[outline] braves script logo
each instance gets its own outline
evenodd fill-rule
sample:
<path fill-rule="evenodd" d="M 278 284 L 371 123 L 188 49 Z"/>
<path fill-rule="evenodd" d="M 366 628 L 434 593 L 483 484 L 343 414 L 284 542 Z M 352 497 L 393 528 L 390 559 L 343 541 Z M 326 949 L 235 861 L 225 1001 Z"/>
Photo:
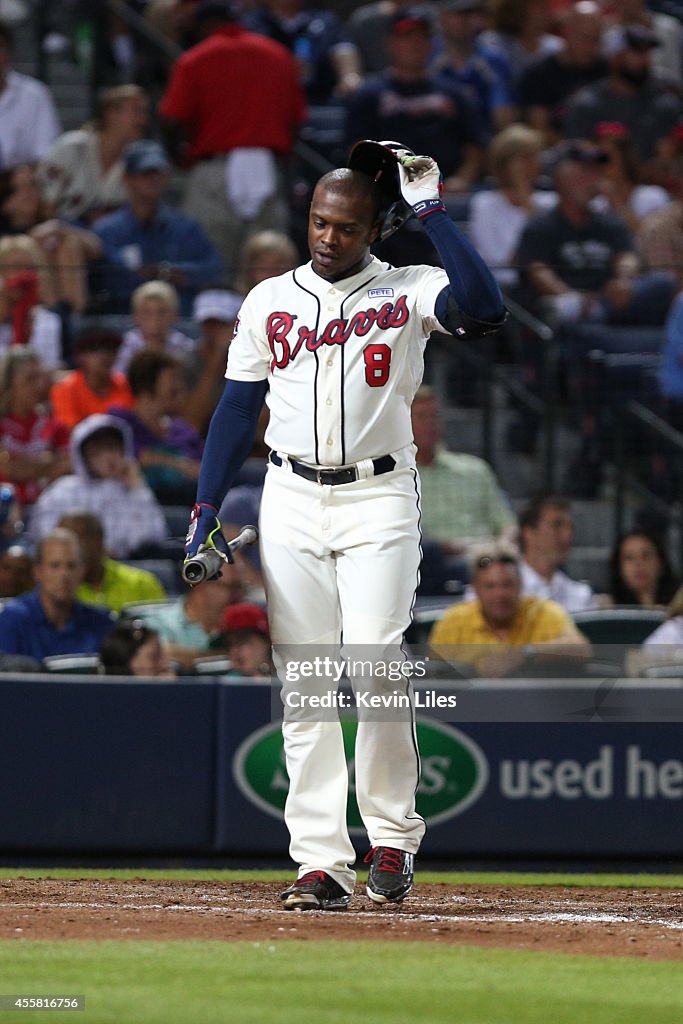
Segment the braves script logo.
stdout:
<path fill-rule="evenodd" d="M 274 312 L 269 315 L 266 324 L 266 331 L 273 358 L 270 369 L 285 368 L 295 358 L 303 345 L 309 352 L 314 352 L 323 345 L 344 345 L 351 336 L 364 337 L 373 329 L 387 330 L 404 326 L 410 317 L 405 295 L 401 295 L 395 303 L 387 302 L 378 309 L 372 308 L 356 312 L 350 319 L 331 319 L 318 336 L 312 328 L 301 325 L 294 336 L 293 328 L 297 316 L 286 312 Z"/>

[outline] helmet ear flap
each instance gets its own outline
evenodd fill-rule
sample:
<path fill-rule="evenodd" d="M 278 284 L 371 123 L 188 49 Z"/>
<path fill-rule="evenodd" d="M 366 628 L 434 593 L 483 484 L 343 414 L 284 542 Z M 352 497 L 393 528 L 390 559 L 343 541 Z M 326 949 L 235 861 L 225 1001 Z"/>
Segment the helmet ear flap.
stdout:
<path fill-rule="evenodd" d="M 403 225 L 412 214 L 412 208 L 402 199 L 398 169 L 398 154 L 414 152 L 408 147 L 395 141 L 378 142 L 371 140 L 362 140 L 352 147 L 348 161 L 348 167 L 369 175 L 377 184 L 382 197 L 379 219 L 380 223 L 378 240 L 382 241 Z"/>

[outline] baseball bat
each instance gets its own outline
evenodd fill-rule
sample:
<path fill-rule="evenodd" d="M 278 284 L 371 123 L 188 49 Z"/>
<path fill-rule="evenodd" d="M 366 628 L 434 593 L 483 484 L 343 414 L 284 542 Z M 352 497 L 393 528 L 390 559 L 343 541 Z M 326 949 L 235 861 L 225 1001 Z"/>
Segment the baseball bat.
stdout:
<path fill-rule="evenodd" d="M 182 572 L 183 580 L 193 586 L 213 576 L 220 571 L 227 559 L 217 548 L 207 548 L 190 559 L 183 564 Z M 244 546 L 254 543 L 258 538 L 258 528 L 252 525 L 247 525 L 240 532 L 236 538 L 227 543 L 227 547 L 232 554 Z"/>

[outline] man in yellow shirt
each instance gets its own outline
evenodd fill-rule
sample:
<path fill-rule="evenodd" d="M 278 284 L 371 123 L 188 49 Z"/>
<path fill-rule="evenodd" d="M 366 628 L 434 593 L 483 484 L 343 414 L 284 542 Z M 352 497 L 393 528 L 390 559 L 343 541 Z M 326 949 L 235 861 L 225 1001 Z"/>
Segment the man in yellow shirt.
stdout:
<path fill-rule="evenodd" d="M 480 551 L 472 560 L 472 587 L 477 599 L 460 603 L 449 609 L 433 627 L 428 642 L 433 655 L 445 661 L 474 666 L 480 676 L 498 677 L 510 675 L 532 659 L 534 664 L 569 659 L 580 663 L 590 657 L 591 649 L 588 641 L 579 631 L 563 608 L 550 599 L 521 596 L 521 579 L 519 559 L 514 552 L 499 546 Z"/>
<path fill-rule="evenodd" d="M 86 603 L 108 608 L 118 614 L 125 604 L 148 600 L 163 600 L 167 597 L 165 589 L 157 577 L 150 572 L 112 559 L 105 552 L 103 527 L 99 518 L 91 512 L 77 510 L 61 517 L 58 525 L 70 529 L 78 536 L 83 554 L 84 568 L 84 577 L 76 593 L 77 598 Z"/>

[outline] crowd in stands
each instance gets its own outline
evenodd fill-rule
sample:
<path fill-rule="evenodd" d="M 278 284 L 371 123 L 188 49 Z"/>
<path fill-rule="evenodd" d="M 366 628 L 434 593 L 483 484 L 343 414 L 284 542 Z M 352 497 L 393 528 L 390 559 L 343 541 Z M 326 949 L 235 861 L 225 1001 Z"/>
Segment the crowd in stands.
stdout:
<path fill-rule="evenodd" d="M 247 551 L 229 577 L 183 594 L 143 564 L 169 560 L 178 576 L 180 527 L 168 521 L 171 507 L 192 504 L 206 430 L 222 388 L 226 356 L 242 300 L 254 285 L 306 262 L 306 209 L 314 181 L 362 138 L 395 139 L 439 161 L 448 209 L 488 262 L 509 299 L 550 326 L 561 355 L 563 387 L 574 407 L 577 453 L 556 495 L 532 496 L 516 511 L 485 460 L 444 446 L 444 394 L 423 385 L 413 403 L 413 428 L 422 483 L 423 564 L 419 596 L 461 599 L 433 628 L 432 649 L 472 643 L 476 668 L 507 675 L 563 654 L 579 663 L 591 653 L 571 619 L 575 613 L 609 605 L 670 608 L 666 638 L 683 622 L 677 577 L 665 538 L 647 529 L 629 531 L 614 544 L 606 593 L 567 574 L 573 538 L 571 498 L 597 497 L 610 448 L 610 397 L 590 376 L 585 332 L 645 328 L 659 332 L 662 358 L 642 398 L 666 423 L 683 430 L 683 3 L 636 0 L 406 0 L 318 5 L 297 0 L 136 0 L 131 5 L 151 29 L 151 43 L 112 15 L 72 1 L 59 17 L 47 14 L 44 53 L 79 60 L 78 39 L 96 41 L 94 76 L 99 85 L 87 123 L 66 132 L 50 86 L 15 69 L 15 30 L 0 23 L 0 601 L 0 652 L 41 661 L 47 654 L 99 652 L 106 672 L 171 678 L 203 657 L 224 653 L 243 674 L 269 674 L 271 665 L 258 552 Z M 263 423 L 255 448 L 220 513 L 228 537 L 257 518 L 264 470 Z M 544 396 L 547 357 L 539 338 L 521 328 L 504 350 L 532 395 Z M 393 263 L 437 262 L 429 240 L 409 223 L 375 250 Z M 508 439 L 511 457 L 535 450 L 539 417 L 520 412 Z M 125 616 L 127 604 L 157 602 L 143 622 Z M 153 40 L 160 37 L 179 54 L 169 65 L 155 54 Z M 682 478 L 667 471 L 666 499 L 677 500 Z M 32 4 L 18 2 L 15 21 L 30 17 Z"/>

